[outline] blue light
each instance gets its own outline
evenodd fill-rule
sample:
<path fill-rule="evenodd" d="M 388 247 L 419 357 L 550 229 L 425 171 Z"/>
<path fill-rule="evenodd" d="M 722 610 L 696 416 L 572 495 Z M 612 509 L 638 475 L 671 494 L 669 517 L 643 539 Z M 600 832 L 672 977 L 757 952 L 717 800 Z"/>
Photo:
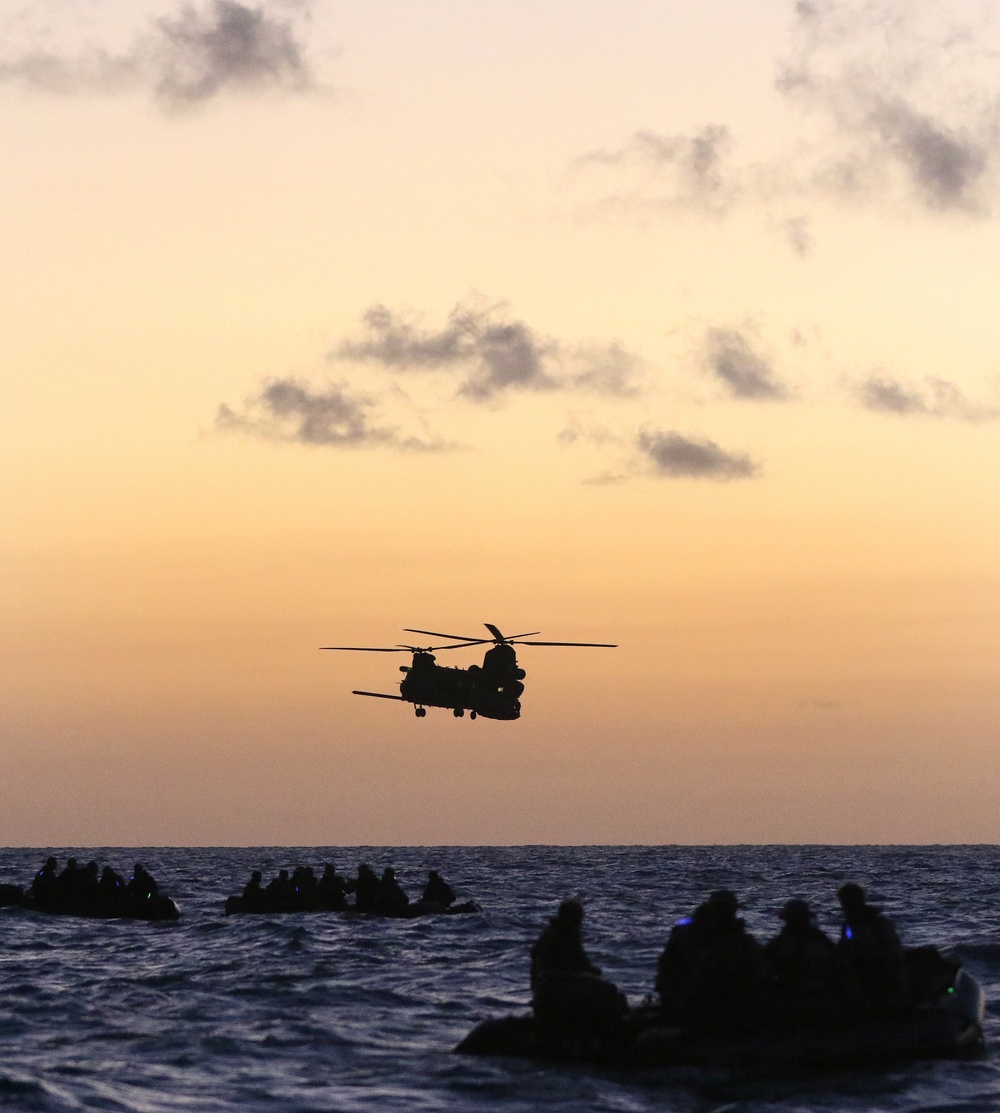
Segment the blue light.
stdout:
<path fill-rule="evenodd" d="M 684 926 L 689 925 L 692 921 L 692 917 L 687 916 L 681 918 L 676 921 L 676 926 Z"/>
<path fill-rule="evenodd" d="M 851 928 L 849 925 L 845 927 L 845 936 L 847 940 L 851 940 L 853 937 L 853 933 Z"/>

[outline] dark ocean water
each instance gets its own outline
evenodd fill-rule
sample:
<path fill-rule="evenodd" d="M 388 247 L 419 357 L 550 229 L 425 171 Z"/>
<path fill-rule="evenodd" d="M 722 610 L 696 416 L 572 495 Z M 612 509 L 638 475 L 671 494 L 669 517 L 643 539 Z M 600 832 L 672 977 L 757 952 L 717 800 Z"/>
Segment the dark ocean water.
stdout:
<path fill-rule="evenodd" d="M 1000 1062 L 992 1045 L 1000 1036 L 1000 876 L 997 847 L 659 847 L 114 849 L 0 850 L 0 881 L 26 884 L 48 853 L 109 862 L 125 874 L 138 856 L 184 911 L 179 924 L 94 921 L 0 909 L 0 1108 L 36 1111 L 270 1111 L 435 1110 L 700 1111 L 829 1110 L 971 1111 L 1000 1109 Z M 456 1056 L 451 1049 L 478 1020 L 528 1008 L 528 949 L 560 899 L 577 894 L 586 900 L 585 942 L 592 957 L 636 1004 L 651 990 L 656 960 L 672 922 L 715 888 L 730 887 L 740 894 L 748 927 L 764 940 L 778 930 L 777 911 L 791 895 L 810 899 L 827 931 L 837 931 L 835 889 L 845 880 L 858 880 L 895 920 L 906 943 L 953 947 L 984 986 L 988 1000 L 986 1057 L 972 1062 L 921 1063 L 900 1069 L 747 1081 L 690 1069 L 631 1079 L 606 1072 Z M 330 862 L 351 873 L 359 861 L 392 866 L 412 897 L 418 895 L 428 868 L 439 868 L 462 899 L 477 899 L 483 914 L 398 921 L 331 914 L 224 917 L 223 898 L 240 890 L 254 867 L 269 877 L 280 868 Z"/>

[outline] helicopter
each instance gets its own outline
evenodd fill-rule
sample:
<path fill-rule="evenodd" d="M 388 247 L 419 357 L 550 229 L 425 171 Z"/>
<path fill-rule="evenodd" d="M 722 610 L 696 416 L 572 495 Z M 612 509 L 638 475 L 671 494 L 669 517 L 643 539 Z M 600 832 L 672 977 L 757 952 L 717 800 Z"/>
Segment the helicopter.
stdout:
<path fill-rule="evenodd" d="M 616 648 L 615 644 L 554 641 L 528 641 L 540 632 L 521 633 L 507 638 L 493 623 L 483 623 L 492 637 L 481 638 L 405 628 L 405 632 L 449 640 L 449 644 L 422 647 L 401 644 L 391 647 L 324 646 L 322 650 L 394 653 L 407 651 L 413 655 L 410 665 L 399 667 L 404 675 L 398 695 L 353 689 L 352 694 L 412 703 L 418 718 L 425 718 L 427 706 L 451 709 L 455 717 L 462 717 L 467 709 L 472 720 L 480 716 L 500 720 L 515 720 L 521 716 L 520 697 L 524 690 L 525 671 L 518 666 L 515 646 L 566 646 Z M 436 664 L 435 652 L 489 644 L 481 666 L 449 667 Z"/>

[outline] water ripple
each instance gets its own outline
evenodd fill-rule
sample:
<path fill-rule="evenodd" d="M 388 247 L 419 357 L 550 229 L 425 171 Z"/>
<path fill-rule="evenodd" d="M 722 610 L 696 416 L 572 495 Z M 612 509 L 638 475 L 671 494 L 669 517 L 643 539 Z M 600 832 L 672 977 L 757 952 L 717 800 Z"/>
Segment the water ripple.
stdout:
<path fill-rule="evenodd" d="M 175 1113 L 181 1107 L 203 1113 L 387 1110 L 482 1111 L 562 1110 L 634 1113 L 667 1109 L 680 1113 L 791 1111 L 943 1113 L 1000 1109 L 1000 1071 L 992 1054 L 978 1063 L 922 1063 L 909 1070 L 739 1084 L 713 1072 L 677 1070 L 629 1079 L 609 1073 L 455 1057 L 450 1049 L 483 1017 L 527 1009 L 528 948 L 559 900 L 579 893 L 587 903 L 587 949 L 634 1002 L 650 992 L 657 957 L 672 922 L 714 889 L 728 887 L 740 893 L 748 926 L 762 938 L 775 933 L 779 908 L 793 894 L 813 901 L 827 930 L 837 930 L 835 890 L 844 880 L 858 879 L 897 921 L 907 943 L 951 944 L 988 990 L 987 1038 L 1000 1036 L 1000 899 L 993 847 L 679 847 L 383 848 L 148 849 L 136 852 L 184 909 L 181 922 L 169 925 L 43 917 L 18 909 L 0 910 L 0 1064 L 0 1107 L 26 1111 L 122 1110 L 131 1113 Z M 482 914 L 388 922 L 355 915 L 223 916 L 224 896 L 240 889 L 254 867 L 265 872 L 329 861 L 348 871 L 359 861 L 393 866 L 412 894 L 434 867 L 454 884 L 459 900 L 477 899 Z M 49 853 L 124 865 L 130 851 L 71 849 L 0 851 L 0 883 L 25 881 Z"/>

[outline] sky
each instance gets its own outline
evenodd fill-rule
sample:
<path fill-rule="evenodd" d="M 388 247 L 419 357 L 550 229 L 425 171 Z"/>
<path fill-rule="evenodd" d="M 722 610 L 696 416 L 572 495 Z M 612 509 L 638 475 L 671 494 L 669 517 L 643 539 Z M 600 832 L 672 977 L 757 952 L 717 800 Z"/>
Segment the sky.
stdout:
<path fill-rule="evenodd" d="M 985 0 L 289 0 L 0 1 L 0 386 L 0 843 L 13 846 L 1000 842 L 1000 514 L 1000 358 L 995 297 L 1000 283 L 1000 14 Z M 355 697 L 352 688 L 393 692 L 405 655 L 322 653 L 321 645 L 397 646 L 407 627 L 484 634 L 483 622 L 552 639 L 618 643 L 618 649 L 525 648 L 521 720 L 498 722 Z M 480 659 L 468 648 L 438 658 L 462 667 Z"/>

